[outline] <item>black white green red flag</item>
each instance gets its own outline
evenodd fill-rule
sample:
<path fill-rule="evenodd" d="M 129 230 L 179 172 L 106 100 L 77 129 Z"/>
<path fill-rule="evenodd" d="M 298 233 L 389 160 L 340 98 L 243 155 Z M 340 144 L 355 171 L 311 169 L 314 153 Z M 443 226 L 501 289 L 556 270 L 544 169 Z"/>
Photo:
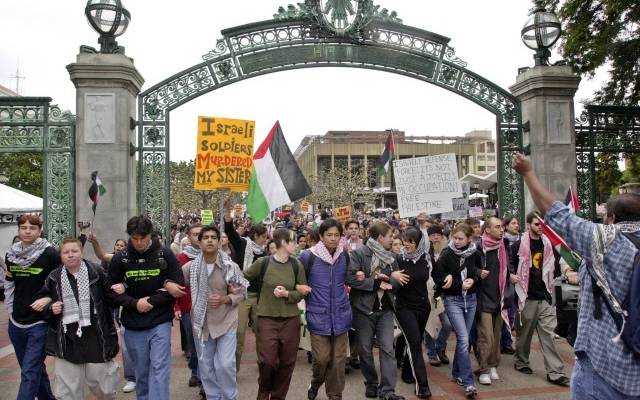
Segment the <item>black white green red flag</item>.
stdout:
<path fill-rule="evenodd" d="M 387 139 L 384 150 L 377 162 L 377 170 L 378 176 L 383 176 L 389 172 L 390 166 L 394 159 L 396 154 L 394 140 L 393 135 L 393 131 L 391 131 Z"/>
<path fill-rule="evenodd" d="M 106 190 L 102 183 L 102 182 L 98 175 L 98 171 L 93 171 L 91 174 L 92 183 L 88 191 L 88 194 L 92 202 L 92 209 L 95 216 L 96 208 L 100 197 L 102 197 L 106 192 Z"/>
<path fill-rule="evenodd" d="M 574 252 L 572 250 L 562 237 L 557 234 L 552 228 L 545 224 L 542 218 L 538 218 L 540 223 L 540 226 L 543 232 L 547 237 L 550 241 L 552 246 L 560 255 L 563 259 L 574 271 L 578 271 L 581 262 L 581 258 Z"/>
<path fill-rule="evenodd" d="M 253 168 L 247 200 L 247 211 L 255 222 L 261 221 L 272 211 L 279 207 L 293 202 L 311 194 L 312 190 L 305 178 L 287 144 L 278 120 L 253 156 Z"/>
<path fill-rule="evenodd" d="M 566 196 L 565 199 L 564 203 L 568 206 L 570 211 L 572 214 L 576 214 L 580 209 L 580 203 L 575 191 L 574 192 L 571 186 L 570 186 Z"/>

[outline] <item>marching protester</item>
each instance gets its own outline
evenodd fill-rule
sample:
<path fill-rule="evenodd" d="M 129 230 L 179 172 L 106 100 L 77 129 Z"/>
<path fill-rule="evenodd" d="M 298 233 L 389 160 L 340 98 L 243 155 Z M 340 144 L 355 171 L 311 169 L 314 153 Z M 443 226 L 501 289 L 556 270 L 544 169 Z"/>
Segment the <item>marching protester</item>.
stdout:
<path fill-rule="evenodd" d="M 515 370 L 527 374 L 533 374 L 529 361 L 532 335 L 536 330 L 542 350 L 548 381 L 563 386 L 569 386 L 569 379 L 563 373 L 564 366 L 554 340 L 554 331 L 556 324 L 555 310 L 552 304 L 552 291 L 554 283 L 554 269 L 555 259 L 551 243 L 543 233 L 537 213 L 531 213 L 526 216 L 527 230 L 523 235 L 522 239 L 514 244 L 515 250 L 511 256 L 511 264 L 517 267 L 517 275 L 520 281 L 515 288 L 518 295 L 518 320 L 516 324 L 517 335 L 515 359 Z"/>
<path fill-rule="evenodd" d="M 85 384 L 97 399 L 115 399 L 119 380 L 119 368 L 114 358 L 118 352 L 118 338 L 108 297 L 110 285 L 102 268 L 82 258 L 82 245 L 78 239 L 64 239 L 60 246 L 61 265 L 49 274 L 39 295 L 50 299 L 50 303 L 44 308 L 44 312 L 49 315 L 49 330 L 47 338 L 46 352 L 55 358 L 55 371 L 54 394 L 61 399 L 85 400 Z"/>
<path fill-rule="evenodd" d="M 90 232 L 87 237 L 88 241 L 91 243 L 93 249 L 96 256 L 102 263 L 102 267 L 108 267 L 114 254 L 126 248 L 127 244 L 126 240 L 122 239 L 118 239 L 115 241 L 113 249 L 111 253 L 105 252 L 98 240 L 94 232 Z"/>
<path fill-rule="evenodd" d="M 210 225 L 205 227 L 197 226 L 198 234 L 199 250 L 190 261 L 183 266 L 183 273 L 191 291 L 191 318 L 199 368 L 199 376 L 207 399 L 235 400 L 237 396 L 236 365 L 235 347 L 237 342 L 236 332 L 238 319 L 238 306 L 244 297 L 249 283 L 244 277 L 238 266 L 219 247 L 221 234 L 217 227 Z M 190 236 L 194 230 L 190 229 Z"/>
<path fill-rule="evenodd" d="M 350 219 L 345 224 L 345 228 L 346 232 L 344 237 L 341 241 L 345 251 L 350 252 L 364 246 L 362 238 L 360 236 L 360 226 L 357 220 Z"/>
<path fill-rule="evenodd" d="M 126 229 L 129 239 L 127 248 L 112 257 L 108 273 L 113 286 L 112 296 L 115 303 L 123 307 L 121 315 L 121 323 L 126 329 L 123 336 L 134 365 L 136 380 L 136 396 L 138 400 L 157 399 L 168 399 L 171 365 L 171 322 L 174 317 L 173 307 L 174 299 L 167 287 L 167 280 L 181 286 L 184 282 L 178 261 L 172 251 L 151 238 L 153 227 L 151 220 L 145 216 L 135 216 L 128 221 Z"/>
<path fill-rule="evenodd" d="M 345 365 L 349 341 L 348 334 L 351 327 L 352 311 L 345 287 L 348 259 L 347 251 L 339 244 L 342 233 L 342 225 L 336 219 L 330 218 L 320 224 L 319 231 L 321 241 L 310 249 L 303 252 L 300 256 L 300 260 L 304 266 L 307 279 L 307 284 L 310 289 L 306 299 L 306 319 L 310 335 L 312 354 L 312 374 L 311 383 L 308 389 L 308 400 L 314 400 L 317 396 L 320 386 L 324 383 L 328 400 L 341 400 L 345 384 Z"/>
<path fill-rule="evenodd" d="M 571 395 L 574 400 L 606 399 L 615 400 L 640 399 L 640 365 L 638 337 L 638 318 L 640 314 L 636 304 L 625 310 L 621 306 L 623 299 L 639 290 L 638 281 L 632 280 L 638 267 L 638 254 L 640 250 L 640 194 L 628 193 L 613 197 L 606 204 L 605 224 L 597 224 L 581 218 L 570 212 L 569 207 L 554 199 L 553 195 L 544 187 L 535 173 L 529 160 L 523 154 L 514 154 L 512 162 L 513 168 L 523 177 L 536 206 L 545 216 L 544 222 L 566 241 L 571 248 L 584 258 L 580 271 L 580 306 L 578 312 L 578 330 L 574 348 L 576 359 L 571 379 Z"/>
<path fill-rule="evenodd" d="M 249 231 L 247 237 L 242 237 L 241 233 L 235 229 L 231 216 L 231 207 L 230 200 L 226 199 L 224 203 L 224 230 L 233 249 L 235 258 L 231 259 L 242 269 L 240 270 L 245 271 L 258 259 L 268 255 L 264 248 L 267 242 L 267 230 L 265 226 L 261 224 L 253 225 Z M 250 320 L 255 333 L 256 321 L 257 293 L 258 289 L 257 284 L 249 279 L 251 284 L 247 289 L 247 296 L 242 302 L 238 311 L 237 345 L 236 348 L 236 370 L 240 369 L 247 327 Z"/>
<path fill-rule="evenodd" d="M 353 310 L 353 324 L 357 334 L 361 370 L 365 380 L 365 397 L 370 398 L 378 397 L 385 400 L 403 400 L 404 398 L 395 393 L 396 377 L 396 363 L 393 346 L 394 334 L 394 297 L 392 292 L 408 281 L 408 276 L 399 271 L 395 254 L 390 251 L 392 242 L 392 227 L 385 222 L 375 222 L 369 229 L 369 238 L 364 247 L 351 252 L 347 283 L 351 286 L 350 298 Z M 380 381 L 376 371 L 372 354 L 374 335 L 379 346 L 380 372 Z"/>
<path fill-rule="evenodd" d="M 189 280 L 185 278 L 185 295 L 180 298 L 176 299 L 174 308 L 175 318 L 180 321 L 181 332 L 184 332 L 185 340 L 185 353 L 187 354 L 188 366 L 191 372 L 188 382 L 188 386 L 193 387 L 197 386 L 200 382 L 198 375 L 198 357 L 196 352 L 192 328 L 191 309 L 192 300 Z M 199 238 L 202 228 L 202 224 L 192 224 L 185 230 L 189 243 L 176 257 L 181 267 L 200 256 L 201 252 Z"/>
<path fill-rule="evenodd" d="M 259 391 L 257 400 L 285 400 L 295 365 L 300 337 L 300 319 L 297 304 L 305 296 L 296 290 L 296 286 L 300 285 L 307 289 L 304 268 L 295 257 L 296 243 L 293 232 L 285 228 L 277 228 L 272 235 L 277 248 L 275 255 L 255 261 L 244 273 L 245 277 L 258 287 L 257 300 L 256 345 L 258 356 L 259 378 Z"/>
<path fill-rule="evenodd" d="M 433 278 L 439 293 L 443 294 L 446 313 L 456 334 L 456 345 L 452 373 L 454 380 L 460 385 L 464 387 L 464 392 L 467 398 L 476 398 L 477 394 L 472 372 L 469 351 L 469 334 L 474 321 L 477 303 L 476 296 L 477 289 L 476 285 L 480 278 L 480 271 L 482 266 L 481 255 L 472 239 L 473 235 L 473 229 L 465 223 L 460 223 L 452 230 L 450 243 L 442 252 L 435 266 Z"/>
<path fill-rule="evenodd" d="M 490 385 L 492 380 L 500 379 L 497 370 L 500 359 L 500 342 L 503 322 L 509 326 L 508 314 L 504 307 L 505 290 L 509 279 L 515 280 L 509 272 L 509 253 L 503 237 L 504 228 L 501 220 L 495 217 L 491 217 L 486 221 L 481 239 L 483 256 L 483 264 L 480 273 L 481 279 L 478 290 L 477 306 L 478 320 L 476 325 L 478 334 L 477 339 L 477 345 L 478 351 L 477 356 L 479 367 L 477 372 L 479 376 L 479 384 Z"/>
<path fill-rule="evenodd" d="M 402 377 L 404 382 L 415 382 L 415 393 L 417 397 L 423 399 L 432 397 L 428 382 L 422 347 L 423 337 L 430 311 L 430 306 L 427 283 L 431 272 L 431 264 L 429 254 L 429 239 L 419 230 L 412 227 L 404 231 L 403 240 L 404 247 L 401 255 L 398 259 L 399 269 L 409 277 L 407 282 L 396 291 L 396 317 L 408 348 L 405 353 L 402 371 Z"/>
<path fill-rule="evenodd" d="M 509 279 L 505 292 L 504 306 L 507 310 L 509 321 L 509 325 L 503 323 L 501 335 L 501 353 L 511 355 L 515 353 L 513 342 L 513 337 L 511 333 L 511 329 L 514 325 L 517 303 L 514 284 Z M 514 246 L 520 239 L 520 226 L 518 218 L 510 216 L 506 216 L 502 221 L 504 228 L 504 239 L 507 240 L 509 253 L 512 256 L 518 252 L 518 248 Z M 510 266 L 512 273 L 518 265 L 510 263 Z"/>
<path fill-rule="evenodd" d="M 44 361 L 48 326 L 42 311 L 49 299 L 40 299 L 39 292 L 49 274 L 60 265 L 59 255 L 47 240 L 41 238 L 42 223 L 38 215 L 25 214 L 18 218 L 18 235 L 19 241 L 15 242 L 7 253 L 5 261 L 7 268 L 5 283 L 5 303 L 9 316 L 8 333 L 21 369 L 17 400 L 31 400 L 37 397 L 40 400 L 54 399 Z"/>

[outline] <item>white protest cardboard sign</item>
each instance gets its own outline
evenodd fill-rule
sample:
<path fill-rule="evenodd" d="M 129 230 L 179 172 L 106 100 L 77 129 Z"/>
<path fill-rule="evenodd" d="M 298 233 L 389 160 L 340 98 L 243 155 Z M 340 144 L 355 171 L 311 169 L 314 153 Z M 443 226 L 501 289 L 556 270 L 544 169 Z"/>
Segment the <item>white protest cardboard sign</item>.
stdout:
<path fill-rule="evenodd" d="M 430 214 L 435 214 L 453 211 L 452 200 L 463 196 L 461 186 L 459 181 L 455 153 L 396 160 L 393 163 L 399 210 L 401 218 L 417 216 L 421 211 Z"/>
<path fill-rule="evenodd" d="M 469 202 L 468 198 L 470 194 L 470 186 L 469 182 L 461 182 L 461 184 L 463 195 L 461 198 L 456 198 L 452 199 L 453 212 L 447 212 L 442 214 L 442 218 L 449 220 L 458 219 L 463 219 L 467 218 L 468 214 L 469 206 Z"/>

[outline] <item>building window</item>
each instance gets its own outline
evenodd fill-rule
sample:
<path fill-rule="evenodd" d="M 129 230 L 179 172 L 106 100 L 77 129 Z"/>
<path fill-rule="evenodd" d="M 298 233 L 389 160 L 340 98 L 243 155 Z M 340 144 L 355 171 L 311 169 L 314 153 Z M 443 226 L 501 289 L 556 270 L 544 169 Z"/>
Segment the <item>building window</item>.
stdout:
<path fill-rule="evenodd" d="M 477 168 L 479 173 L 480 172 L 484 172 L 486 171 L 486 167 L 484 166 L 479 166 Z"/>
<path fill-rule="evenodd" d="M 482 153 L 486 152 L 485 151 L 485 143 L 481 143 L 477 145 L 477 152 Z"/>
<path fill-rule="evenodd" d="M 496 167 L 494 166 L 488 166 L 487 169 L 487 171 L 496 171 Z"/>
<path fill-rule="evenodd" d="M 324 156 L 326 157 L 318 157 L 318 173 L 326 173 L 330 171 L 331 169 L 331 159 L 332 158 Z"/>
<path fill-rule="evenodd" d="M 485 155 L 477 155 L 477 160 L 480 161 L 484 161 L 485 159 Z"/>
<path fill-rule="evenodd" d="M 495 143 L 493 142 L 488 142 L 486 143 L 487 147 L 487 153 L 495 153 Z"/>
<path fill-rule="evenodd" d="M 496 156 L 494 155 L 488 155 L 487 158 L 488 161 L 494 161 L 496 160 Z"/>

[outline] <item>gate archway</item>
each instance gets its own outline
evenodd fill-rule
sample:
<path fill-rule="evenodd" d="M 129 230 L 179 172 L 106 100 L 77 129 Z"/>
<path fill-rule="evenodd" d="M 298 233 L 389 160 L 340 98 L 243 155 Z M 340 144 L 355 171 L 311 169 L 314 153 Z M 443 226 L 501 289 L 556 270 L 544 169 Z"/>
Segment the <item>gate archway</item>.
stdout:
<path fill-rule="evenodd" d="M 395 11 L 390 12 L 375 5 L 372 0 L 354 0 L 339 2 L 328 0 L 306 0 L 296 6 L 281 7 L 272 19 L 223 30 L 215 48 L 203 56 L 204 61 L 174 75 L 157 84 L 140 94 L 138 101 L 139 210 L 149 215 L 165 232 L 169 223 L 169 146 L 170 112 L 195 98 L 228 85 L 250 78 L 280 71 L 305 68 L 330 67 L 366 68 L 408 76 L 453 92 L 481 106 L 496 116 L 496 131 L 498 146 L 498 192 L 500 212 L 518 215 L 522 220 L 524 212 L 523 181 L 511 167 L 511 154 L 522 149 L 521 113 L 519 100 L 502 88 L 466 68 L 467 63 L 458 58 L 449 43 L 449 38 L 421 29 L 404 25 Z"/>

